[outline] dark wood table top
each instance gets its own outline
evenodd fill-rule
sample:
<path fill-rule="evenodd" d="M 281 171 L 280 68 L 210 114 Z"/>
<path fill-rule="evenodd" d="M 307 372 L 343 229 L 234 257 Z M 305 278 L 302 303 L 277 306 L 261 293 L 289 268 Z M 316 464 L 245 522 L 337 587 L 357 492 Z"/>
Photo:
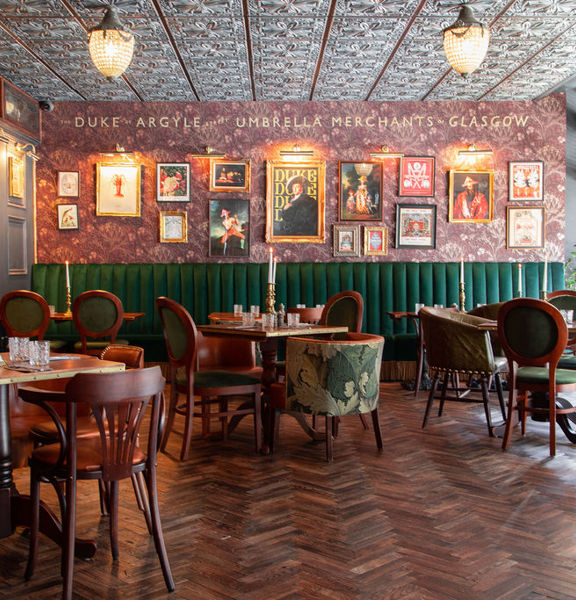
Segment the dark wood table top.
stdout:
<path fill-rule="evenodd" d="M 58 322 L 72 321 L 72 315 L 65 313 L 57 312 L 51 315 L 51 319 Z M 137 319 L 145 315 L 145 312 L 125 312 L 122 318 L 126 321 L 132 321 Z"/>
<path fill-rule="evenodd" d="M 346 333 L 349 329 L 345 326 L 326 326 L 306 324 L 301 324 L 297 326 L 288 326 L 265 328 L 258 324 L 250 327 L 233 322 L 231 323 L 223 323 L 204 325 L 198 326 L 198 330 L 205 335 L 211 335 L 237 337 L 242 337 L 258 341 L 263 341 L 272 338 L 278 338 L 296 336 L 322 335 L 336 333 Z"/>

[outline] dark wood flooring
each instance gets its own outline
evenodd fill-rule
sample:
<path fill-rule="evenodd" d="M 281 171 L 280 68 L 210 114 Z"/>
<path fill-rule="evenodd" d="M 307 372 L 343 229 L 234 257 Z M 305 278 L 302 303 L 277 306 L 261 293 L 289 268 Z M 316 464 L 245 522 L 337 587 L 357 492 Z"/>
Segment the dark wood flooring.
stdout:
<path fill-rule="evenodd" d="M 323 443 L 311 443 L 290 417 L 282 417 L 280 444 L 274 456 L 265 457 L 254 454 L 251 425 L 245 420 L 228 443 L 195 439 L 190 460 L 181 464 L 174 459 L 180 439 L 171 440 L 170 453 L 159 458 L 162 520 L 177 591 L 167 594 L 153 547 L 135 503 L 129 482 L 122 487 L 121 510 L 120 560 L 114 565 L 109 554 L 106 519 L 99 516 L 96 484 L 81 482 L 77 525 L 83 537 L 97 537 L 100 547 L 92 562 L 76 561 L 75 598 L 84 599 L 274 600 L 278 599 L 335 600 L 497 600 L 576 599 L 576 450 L 559 431 L 558 455 L 553 459 L 548 458 L 547 424 L 528 423 L 528 434 L 522 442 L 516 432 L 509 452 L 501 452 L 500 440 L 487 437 L 482 406 L 449 403 L 442 418 L 432 417 L 425 431 L 420 428 L 426 394 L 417 399 L 394 383 L 382 387 L 381 414 L 384 433 L 384 452 L 378 455 L 372 431 L 364 432 L 358 418 L 343 419 L 332 465 L 325 462 Z M 33 581 L 23 581 L 28 539 L 22 528 L 11 537 L 0 541 L 0 599 L 48 599 L 60 597 L 59 551 L 48 539 L 41 538 L 39 565 Z M 27 472 L 23 468 L 16 473 L 19 490 L 27 490 Z"/>

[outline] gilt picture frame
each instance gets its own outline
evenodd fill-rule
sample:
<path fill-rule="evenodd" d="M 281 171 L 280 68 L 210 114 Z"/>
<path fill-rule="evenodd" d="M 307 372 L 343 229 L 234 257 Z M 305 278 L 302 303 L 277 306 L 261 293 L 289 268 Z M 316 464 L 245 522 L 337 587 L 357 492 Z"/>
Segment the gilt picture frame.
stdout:
<path fill-rule="evenodd" d="M 182 243 L 187 242 L 187 213 L 184 211 L 159 211 L 159 221 L 160 243 Z"/>
<path fill-rule="evenodd" d="M 339 221 L 382 221 L 382 164 L 356 161 L 339 161 Z"/>
<path fill-rule="evenodd" d="M 22 159 L 14 156 L 9 156 L 8 159 L 9 185 L 9 196 L 13 198 L 24 199 L 24 163 Z"/>
<path fill-rule="evenodd" d="M 210 169 L 209 192 L 250 192 L 250 160 L 227 160 L 211 159 Z"/>
<path fill-rule="evenodd" d="M 544 162 L 539 160 L 529 161 L 509 162 L 509 201 L 543 201 L 544 197 Z"/>
<path fill-rule="evenodd" d="M 388 253 L 388 228 L 384 226 L 364 226 L 364 255 L 368 256 L 387 255 Z"/>
<path fill-rule="evenodd" d="M 493 220 L 494 185 L 494 171 L 450 170 L 449 175 L 449 222 L 456 223 L 487 223 Z"/>
<path fill-rule="evenodd" d="M 141 191 L 141 165 L 134 163 L 97 163 L 96 168 L 96 216 L 112 216 L 139 217 L 141 213 L 140 195 Z"/>
<path fill-rule="evenodd" d="M 360 225 L 354 224 L 333 224 L 333 257 L 360 257 Z"/>
<path fill-rule="evenodd" d="M 401 197 L 433 197 L 435 193 L 435 157 L 431 156 L 404 156 L 400 158 L 399 173 L 399 190 L 398 195 Z"/>

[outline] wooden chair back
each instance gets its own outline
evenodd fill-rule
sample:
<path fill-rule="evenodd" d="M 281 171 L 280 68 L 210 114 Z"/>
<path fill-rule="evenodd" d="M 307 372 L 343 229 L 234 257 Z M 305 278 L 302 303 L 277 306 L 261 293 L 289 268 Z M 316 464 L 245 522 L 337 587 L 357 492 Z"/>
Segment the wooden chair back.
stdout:
<path fill-rule="evenodd" d="M 144 349 L 138 346 L 118 345 L 112 345 L 107 346 L 100 355 L 99 359 L 124 363 L 128 369 L 144 368 Z"/>
<path fill-rule="evenodd" d="M 560 310 L 574 310 L 574 317 L 576 317 L 576 290 L 558 290 L 547 293 L 547 300 L 557 308 Z M 568 340 L 568 346 L 576 346 L 576 334 L 573 334 Z"/>
<path fill-rule="evenodd" d="M 160 297 L 156 299 L 156 303 L 162 325 L 166 347 L 171 369 L 177 369 L 184 366 L 189 373 L 193 371 L 197 360 L 197 346 L 198 332 L 195 324 L 189 312 L 179 303 L 166 297 Z"/>
<path fill-rule="evenodd" d="M 322 316 L 323 308 L 307 307 L 305 308 L 288 308 L 286 312 L 289 313 L 300 314 L 300 322 L 303 323 L 318 324 Z"/>
<path fill-rule="evenodd" d="M 360 333 L 362 329 L 364 302 L 362 295 L 356 291 L 348 290 L 339 293 L 331 297 L 327 302 L 324 307 L 320 321 L 320 325 L 332 325 L 347 326 L 349 332 Z"/>
<path fill-rule="evenodd" d="M 3 295 L 0 301 L 0 322 L 4 328 L 8 337 L 36 337 L 42 341 L 50 323 L 50 311 L 47 301 L 40 295 L 34 292 L 26 290 L 14 290 Z"/>

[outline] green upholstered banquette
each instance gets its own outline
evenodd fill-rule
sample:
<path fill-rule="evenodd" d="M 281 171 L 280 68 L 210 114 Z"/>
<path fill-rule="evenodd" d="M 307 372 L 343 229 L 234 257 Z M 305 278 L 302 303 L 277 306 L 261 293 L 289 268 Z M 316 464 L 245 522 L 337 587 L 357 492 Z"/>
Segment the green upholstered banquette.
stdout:
<path fill-rule="evenodd" d="M 160 323 L 154 301 L 159 295 L 173 298 L 185 306 L 198 324 L 206 323 L 211 312 L 232 311 L 234 304 L 265 306 L 267 264 L 251 263 L 140 264 L 71 264 L 70 271 L 73 299 L 84 290 L 105 289 L 121 298 L 126 312 L 145 312 L 145 317 L 124 324 L 119 335 L 146 349 L 146 361 L 166 360 Z M 386 312 L 413 310 L 415 303 L 451 305 L 458 302 L 459 263 L 376 262 L 370 263 L 340 263 L 279 263 L 277 269 L 276 301 L 290 308 L 301 303 L 311 306 L 325 303 L 329 297 L 343 290 L 356 290 L 362 294 L 365 302 L 363 331 L 385 336 L 384 361 L 412 361 L 415 356 L 415 332 L 408 320 L 393 321 Z M 466 308 L 507 300 L 515 296 L 518 285 L 518 269 L 515 263 L 478 262 L 465 264 Z M 65 310 L 65 278 L 64 265 L 38 263 L 32 267 L 32 290 L 40 294 L 59 311 Z M 525 296 L 538 297 L 543 277 L 544 263 L 523 263 L 523 288 Z M 51 323 L 46 338 L 78 340 L 72 323 Z M 548 281 L 551 290 L 564 288 L 564 267 L 562 263 L 548 263 Z"/>

